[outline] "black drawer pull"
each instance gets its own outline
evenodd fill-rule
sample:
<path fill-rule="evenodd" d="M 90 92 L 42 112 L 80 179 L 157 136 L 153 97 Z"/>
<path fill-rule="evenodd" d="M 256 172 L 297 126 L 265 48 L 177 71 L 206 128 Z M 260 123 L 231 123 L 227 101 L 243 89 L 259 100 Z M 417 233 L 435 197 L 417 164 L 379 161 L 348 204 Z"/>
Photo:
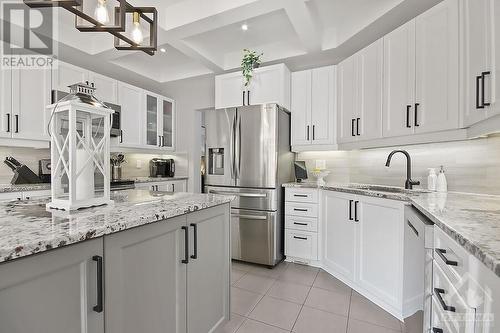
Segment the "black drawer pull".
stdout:
<path fill-rule="evenodd" d="M 355 121 L 357 120 L 353 119 L 352 118 L 351 127 L 351 134 L 353 137 L 356 136 L 354 128 L 355 126 Z"/>
<path fill-rule="evenodd" d="M 410 228 L 416 235 L 418 238 L 419 234 L 419 233 L 410 221 L 407 221 L 407 224 Z"/>
<path fill-rule="evenodd" d="M 305 212 L 309 211 L 307 210 L 309 209 L 304 209 L 294 208 L 294 211 Z"/>
<path fill-rule="evenodd" d="M 295 222 L 292 224 L 297 225 L 306 226 L 309 224 L 307 223 L 303 223 Z"/>
<path fill-rule="evenodd" d="M 355 222 L 359 222 L 358 215 L 358 205 L 359 201 L 355 201 L 354 204 L 354 220 Z"/>
<path fill-rule="evenodd" d="M 197 228 L 197 224 L 193 223 L 192 223 L 189 225 L 193 227 L 194 245 L 194 254 L 192 255 L 191 256 L 192 259 L 196 259 L 198 258 L 197 253 L 198 255 L 198 245 Z"/>
<path fill-rule="evenodd" d="M 353 220 L 352 213 L 352 206 L 353 200 L 349 200 L 349 220 L 351 221 Z"/>
<path fill-rule="evenodd" d="M 294 193 L 294 197 L 296 197 L 307 198 L 308 196 L 309 195 L 295 194 Z"/>
<path fill-rule="evenodd" d="M 309 238 L 305 237 L 294 236 L 294 239 L 305 240 L 309 240 L 307 239 Z"/>
<path fill-rule="evenodd" d="M 11 131 L 10 126 L 10 121 L 11 123 L 10 117 L 10 113 L 5 114 L 7 115 L 7 128 L 6 132 L 10 132 Z"/>
<path fill-rule="evenodd" d="M 436 248 L 435 251 L 438 255 L 445 263 L 446 265 L 453 266 L 458 266 L 458 262 L 457 261 L 449 260 L 447 257 L 446 259 L 445 253 L 447 253 L 448 252 L 444 249 Z"/>
<path fill-rule="evenodd" d="M 439 328 L 433 327 L 432 330 L 433 333 L 444 333 L 443 329 Z"/>
<path fill-rule="evenodd" d="M 15 115 L 15 133 L 19 133 L 19 115 Z"/>
<path fill-rule="evenodd" d="M 189 262 L 189 234 L 188 227 L 186 226 L 182 226 L 181 229 L 184 230 L 184 235 L 185 239 L 184 250 L 185 251 L 184 255 L 184 259 L 183 259 L 180 261 L 184 264 L 188 264 Z"/>
<path fill-rule="evenodd" d="M 447 292 L 443 289 L 438 288 L 434 288 L 434 291 L 437 298 L 444 311 L 455 312 L 456 310 L 454 306 L 451 306 L 447 305 L 441 295 L 446 293 Z"/>
<path fill-rule="evenodd" d="M 419 127 L 420 125 L 418 123 L 418 108 L 420 104 L 419 103 L 415 103 L 414 120 L 414 125 L 415 127 Z"/>
<path fill-rule="evenodd" d="M 99 313 L 103 312 L 103 260 L 102 256 L 100 256 L 96 255 L 92 257 L 92 261 L 96 261 L 97 265 L 97 303 L 98 304 L 93 307 L 93 311 Z"/>
<path fill-rule="evenodd" d="M 411 128 L 410 119 L 410 113 L 411 105 L 407 105 L 406 112 L 406 126 L 407 128 Z"/>
<path fill-rule="evenodd" d="M 360 118 L 356 118 L 356 135 L 359 136 L 360 136 L 360 132 L 359 131 L 360 123 L 359 125 L 360 121 Z"/>
<path fill-rule="evenodd" d="M 476 109 L 483 109 L 484 107 L 484 105 L 481 105 L 480 100 L 480 88 L 481 84 L 482 76 L 477 76 L 476 79 Z M 484 84 L 483 85 L 484 87 Z"/>
<path fill-rule="evenodd" d="M 488 71 L 481 73 L 482 81 L 482 86 L 481 99 L 481 103 L 483 107 L 488 106 L 490 106 L 490 104 L 489 102 L 485 102 L 485 79 L 486 75 L 490 75 L 491 73 Z"/>

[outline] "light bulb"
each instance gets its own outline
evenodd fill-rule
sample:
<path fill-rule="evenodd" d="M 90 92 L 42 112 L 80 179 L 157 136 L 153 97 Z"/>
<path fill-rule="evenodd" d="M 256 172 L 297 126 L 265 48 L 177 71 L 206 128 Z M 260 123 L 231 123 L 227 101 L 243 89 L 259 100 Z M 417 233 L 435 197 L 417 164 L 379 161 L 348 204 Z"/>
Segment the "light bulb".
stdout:
<path fill-rule="evenodd" d="M 131 33 L 132 37 L 132 40 L 137 44 L 141 44 L 143 40 L 143 35 L 142 31 L 140 27 L 139 13 L 138 12 L 134 12 L 133 15 L 133 24 L 134 26 Z"/>
<path fill-rule="evenodd" d="M 109 21 L 109 14 L 105 4 L 107 0 L 98 0 L 98 3 L 96 7 L 94 12 L 94 16 L 99 23 L 103 24 L 107 24 Z"/>

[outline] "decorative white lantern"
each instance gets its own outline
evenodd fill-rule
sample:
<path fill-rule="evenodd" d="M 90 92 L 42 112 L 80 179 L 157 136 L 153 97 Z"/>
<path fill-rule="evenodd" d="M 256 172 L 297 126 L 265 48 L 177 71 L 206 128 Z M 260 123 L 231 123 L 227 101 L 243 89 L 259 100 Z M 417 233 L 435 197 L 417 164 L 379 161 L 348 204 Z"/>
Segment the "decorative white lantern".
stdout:
<path fill-rule="evenodd" d="M 51 139 L 51 186 L 52 200 L 46 207 L 68 211 L 114 203 L 110 198 L 110 138 L 111 116 L 114 111 L 95 98 L 94 94 L 95 88 L 84 83 L 70 85 L 71 93 L 60 101 L 47 107 L 52 113 L 49 127 Z"/>

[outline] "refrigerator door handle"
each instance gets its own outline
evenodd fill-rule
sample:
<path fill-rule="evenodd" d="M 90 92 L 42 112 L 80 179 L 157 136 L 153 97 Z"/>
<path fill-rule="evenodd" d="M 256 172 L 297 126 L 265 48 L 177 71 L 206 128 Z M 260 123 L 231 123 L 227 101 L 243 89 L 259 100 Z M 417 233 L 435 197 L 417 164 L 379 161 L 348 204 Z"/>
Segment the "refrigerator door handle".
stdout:
<path fill-rule="evenodd" d="M 231 179 L 234 180 L 236 179 L 235 170 L 235 132 L 236 114 L 237 110 L 236 108 L 235 114 L 232 119 L 231 125 L 230 128 L 230 163 L 231 175 Z"/>
<path fill-rule="evenodd" d="M 210 190 L 209 189 L 209 193 L 212 194 L 227 195 L 231 195 L 240 197 L 255 198 L 267 198 L 267 194 L 263 193 L 244 193 L 228 191 Z"/>
<path fill-rule="evenodd" d="M 237 181 L 240 177 L 241 165 L 241 119 L 237 110 L 236 115 L 235 136 L 235 154 L 234 158 L 235 162 L 235 174 Z"/>

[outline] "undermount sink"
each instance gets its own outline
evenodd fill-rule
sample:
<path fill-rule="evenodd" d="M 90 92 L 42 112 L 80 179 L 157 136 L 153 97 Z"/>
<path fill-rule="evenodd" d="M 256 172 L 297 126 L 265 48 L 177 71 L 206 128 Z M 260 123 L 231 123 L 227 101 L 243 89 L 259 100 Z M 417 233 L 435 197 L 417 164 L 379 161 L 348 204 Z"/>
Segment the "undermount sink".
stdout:
<path fill-rule="evenodd" d="M 427 190 L 421 189 L 413 189 L 411 190 L 400 187 L 390 186 L 380 185 L 376 185 L 354 184 L 349 184 L 345 187 L 356 189 L 373 191 L 380 192 L 395 193 L 408 194 L 418 192 L 428 192 Z"/>

